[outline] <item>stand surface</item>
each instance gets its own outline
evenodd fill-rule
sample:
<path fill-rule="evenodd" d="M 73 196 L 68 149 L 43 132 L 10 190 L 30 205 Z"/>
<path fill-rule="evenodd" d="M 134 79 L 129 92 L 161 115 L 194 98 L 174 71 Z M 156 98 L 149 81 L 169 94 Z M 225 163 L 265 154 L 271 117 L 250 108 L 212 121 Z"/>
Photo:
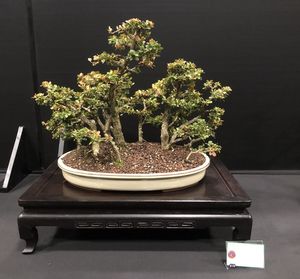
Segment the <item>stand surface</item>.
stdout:
<path fill-rule="evenodd" d="M 233 240 L 247 240 L 251 238 L 252 219 L 246 208 L 251 205 L 251 200 L 222 163 L 218 160 L 212 160 L 211 166 L 207 170 L 205 178 L 196 185 L 182 190 L 166 192 L 134 192 L 92 191 L 78 188 L 69 184 L 63 178 L 60 170 L 55 161 L 19 199 L 19 205 L 25 209 L 18 217 L 18 222 L 20 238 L 26 240 L 26 247 L 23 251 L 24 255 L 34 252 L 38 239 L 37 226 L 53 226 L 78 229 L 190 229 L 200 229 L 212 226 L 224 226 L 233 227 Z"/>

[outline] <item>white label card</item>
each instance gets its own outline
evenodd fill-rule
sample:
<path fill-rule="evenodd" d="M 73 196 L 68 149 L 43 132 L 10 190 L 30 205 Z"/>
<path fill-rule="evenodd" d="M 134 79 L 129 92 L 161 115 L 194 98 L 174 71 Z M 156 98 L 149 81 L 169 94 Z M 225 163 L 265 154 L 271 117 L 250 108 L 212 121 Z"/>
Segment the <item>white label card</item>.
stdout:
<path fill-rule="evenodd" d="M 263 268 L 265 267 L 264 252 L 264 244 L 262 240 L 256 241 L 226 241 L 226 266 L 246 267 Z"/>

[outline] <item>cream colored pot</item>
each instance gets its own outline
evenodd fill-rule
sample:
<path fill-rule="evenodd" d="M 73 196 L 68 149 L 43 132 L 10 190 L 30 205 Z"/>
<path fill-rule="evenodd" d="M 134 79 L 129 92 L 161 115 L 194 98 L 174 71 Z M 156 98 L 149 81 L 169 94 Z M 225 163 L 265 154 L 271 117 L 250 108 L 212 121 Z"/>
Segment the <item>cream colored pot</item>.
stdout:
<path fill-rule="evenodd" d="M 111 173 L 93 172 L 76 169 L 68 166 L 62 160 L 67 153 L 64 153 L 58 160 L 58 165 L 62 172 L 65 179 L 72 184 L 79 187 L 95 190 L 131 191 L 150 191 L 163 190 L 163 191 L 183 188 L 194 185 L 203 178 L 210 163 L 210 159 L 206 154 L 202 153 L 205 158 L 205 162 L 198 167 L 183 171 L 163 173 L 139 174 L 121 174 Z"/>

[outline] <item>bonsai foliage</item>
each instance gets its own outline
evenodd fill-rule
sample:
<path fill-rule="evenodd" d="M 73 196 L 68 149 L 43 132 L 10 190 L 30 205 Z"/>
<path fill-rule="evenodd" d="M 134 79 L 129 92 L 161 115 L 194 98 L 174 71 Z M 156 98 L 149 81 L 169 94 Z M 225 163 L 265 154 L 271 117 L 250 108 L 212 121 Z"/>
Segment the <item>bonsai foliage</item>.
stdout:
<path fill-rule="evenodd" d="M 111 68 L 108 72 L 93 71 L 86 74 L 80 73 L 77 78 L 80 91 L 75 91 L 69 88 L 59 86 L 50 82 L 43 82 L 42 87 L 46 88 L 46 93 L 39 93 L 34 95 L 34 99 L 38 104 L 49 106 L 52 112 L 52 116 L 47 122 L 43 123 L 47 130 L 51 131 L 54 138 L 72 138 L 76 140 L 78 147 L 86 143 L 90 144 L 92 153 L 96 158 L 99 153 L 101 142 L 109 142 L 112 146 L 116 154 L 119 161 L 121 160 L 119 152 L 119 147 L 125 145 L 125 143 L 120 116 L 129 101 L 130 88 L 133 86 L 132 75 L 140 72 L 143 67 L 148 67 L 153 68 L 155 59 L 159 56 L 162 49 L 161 45 L 151 37 L 151 31 L 154 27 L 154 23 L 148 20 L 144 21 L 135 18 L 126 21 L 113 30 L 110 26 L 108 29 L 108 43 L 114 48 L 114 52 L 109 53 L 105 52 L 95 55 L 89 59 L 93 66 L 100 64 L 105 64 Z"/>
<path fill-rule="evenodd" d="M 138 136 L 139 142 L 143 142 L 143 125 L 146 123 L 158 126 L 161 132 L 161 149 L 170 149 L 176 144 L 185 145 L 191 152 L 186 159 L 194 152 L 206 152 L 213 156 L 220 151 L 221 147 L 214 142 L 215 130 L 223 124 L 222 117 L 225 111 L 217 105 L 219 101 L 225 99 L 231 91 L 230 87 L 222 85 L 218 82 L 207 80 L 199 88 L 198 84 L 204 72 L 193 63 L 180 59 L 168 64 L 166 76 L 152 85 L 150 89 L 132 92 L 133 80 L 134 75 L 140 73 L 143 67 L 152 68 L 162 49 L 161 45 L 151 37 L 151 32 L 154 26 L 153 22 L 134 18 L 126 21 L 114 29 L 108 27 L 108 43 L 113 48 L 113 52 L 102 52 L 89 59 L 93 66 L 105 65 L 106 72 L 94 71 L 85 74 L 81 73 L 77 76 L 78 91 L 45 81 L 41 84 L 46 93 L 37 93 L 33 97 L 38 104 L 50 107 L 51 111 L 51 118 L 42 124 L 52 133 L 53 138 L 74 139 L 78 147 L 87 146 L 89 151 L 96 160 L 100 156 L 103 143 L 109 144 L 113 154 L 117 161 L 122 162 L 119 148 L 126 148 L 122 125 L 120 118 L 122 114 L 130 114 L 136 116 L 138 120 Z"/>
<path fill-rule="evenodd" d="M 215 105 L 216 101 L 225 99 L 231 91 L 230 86 L 223 86 L 218 82 L 208 80 L 202 85 L 202 93 L 196 89 L 197 82 L 201 79 L 204 72 L 201 68 L 197 68 L 195 64 L 182 59 L 178 59 L 173 62 L 168 64 L 166 77 L 154 83 L 150 89 L 136 91 L 132 101 L 141 109 L 136 109 L 136 113 L 139 117 L 139 129 L 146 122 L 160 126 L 161 134 L 161 147 L 164 149 L 169 149 L 175 144 L 181 143 L 186 145 L 192 150 L 205 152 L 215 156 L 222 148 L 211 140 L 215 137 L 215 130 L 223 124 L 222 117 L 225 110 Z"/>

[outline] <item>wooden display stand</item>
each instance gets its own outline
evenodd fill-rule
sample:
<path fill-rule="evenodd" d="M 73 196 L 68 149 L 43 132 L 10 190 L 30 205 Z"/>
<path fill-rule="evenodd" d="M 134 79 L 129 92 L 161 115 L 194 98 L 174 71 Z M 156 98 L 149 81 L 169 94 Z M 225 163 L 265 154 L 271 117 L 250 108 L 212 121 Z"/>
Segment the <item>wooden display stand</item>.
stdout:
<path fill-rule="evenodd" d="M 222 163 L 217 160 L 213 160 L 204 179 L 197 185 L 182 190 L 167 192 L 113 192 L 105 191 L 99 192 L 84 190 L 71 185 L 63 179 L 62 174 L 55 161 L 43 174 L 19 199 L 19 205 L 24 208 L 18 219 L 20 238 L 26 241 L 26 247 L 23 251 L 24 255 L 34 252 L 38 238 L 37 226 L 53 226 L 78 229 L 183 229 L 200 229 L 212 226 L 224 226 L 233 227 L 233 240 L 247 240 L 251 238 L 252 219 L 247 209 L 251 204 L 251 200 Z"/>

